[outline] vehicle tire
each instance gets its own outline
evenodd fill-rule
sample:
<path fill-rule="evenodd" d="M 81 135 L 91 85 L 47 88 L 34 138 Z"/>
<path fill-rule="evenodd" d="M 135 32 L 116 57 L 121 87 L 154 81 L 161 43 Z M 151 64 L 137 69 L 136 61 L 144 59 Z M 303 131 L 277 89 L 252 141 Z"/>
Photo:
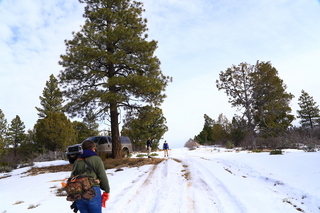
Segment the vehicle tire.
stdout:
<path fill-rule="evenodd" d="M 123 148 L 125 149 L 122 149 L 122 157 L 126 157 L 125 158 L 129 157 L 129 150 L 127 148 Z"/>

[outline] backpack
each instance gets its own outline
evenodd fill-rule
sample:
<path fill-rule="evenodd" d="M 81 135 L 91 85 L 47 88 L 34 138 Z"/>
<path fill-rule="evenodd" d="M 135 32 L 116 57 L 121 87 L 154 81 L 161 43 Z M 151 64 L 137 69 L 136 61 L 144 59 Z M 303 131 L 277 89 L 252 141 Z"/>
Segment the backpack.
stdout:
<path fill-rule="evenodd" d="M 169 147 L 168 148 L 168 143 L 164 143 L 163 146 L 164 149 L 168 149 Z"/>
<path fill-rule="evenodd" d="M 73 201 L 84 198 L 90 200 L 95 196 L 95 192 L 93 188 L 92 187 L 95 183 L 99 183 L 99 180 L 97 180 L 90 176 L 88 176 L 85 171 L 79 175 L 78 175 L 68 178 L 67 182 L 64 188 L 67 193 L 67 201 Z M 83 159 L 91 171 L 93 171 L 96 173 L 90 163 Z"/>

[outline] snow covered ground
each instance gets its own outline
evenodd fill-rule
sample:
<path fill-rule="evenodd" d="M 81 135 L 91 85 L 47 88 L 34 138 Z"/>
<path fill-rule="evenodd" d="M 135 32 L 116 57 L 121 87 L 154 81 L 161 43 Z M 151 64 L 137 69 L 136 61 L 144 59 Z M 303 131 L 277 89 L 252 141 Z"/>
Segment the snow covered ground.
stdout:
<path fill-rule="evenodd" d="M 103 212 L 150 213 L 200 213 L 205 212 L 216 213 L 275 213 L 320 212 L 320 152 L 307 153 L 295 150 L 286 150 L 283 155 L 269 155 L 269 153 L 227 152 L 223 149 L 205 148 L 206 147 L 191 151 L 184 149 L 171 149 L 169 158 L 156 166 L 148 165 L 137 168 L 126 168 L 122 171 L 117 172 L 113 169 L 107 171 L 111 189 L 110 198 Z M 48 173 L 35 176 L 28 176 L 22 173 L 30 168 L 20 168 L 8 174 L 0 174 L 0 177 L 11 175 L 10 177 L 0 179 L 0 213 L 20 213 L 24 212 L 37 213 L 51 212 L 68 213 L 72 212 L 70 208 L 71 202 L 67 202 L 64 197 L 57 197 L 55 192 L 60 186 L 61 180 L 69 176 L 70 172 Z M 36 163 L 37 167 L 52 165 L 68 164 L 68 161 L 54 161 L 42 163 Z M 159 152 L 159 157 L 163 157 L 163 153 Z"/>

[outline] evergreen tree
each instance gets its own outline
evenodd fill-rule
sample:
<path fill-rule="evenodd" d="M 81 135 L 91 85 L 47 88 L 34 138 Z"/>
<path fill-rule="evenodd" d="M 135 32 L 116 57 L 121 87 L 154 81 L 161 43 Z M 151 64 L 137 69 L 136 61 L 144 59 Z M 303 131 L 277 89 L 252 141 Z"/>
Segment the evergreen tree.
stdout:
<path fill-rule="evenodd" d="M 223 144 L 225 144 L 230 138 L 230 124 L 227 118 L 221 113 L 220 115 L 219 113 L 218 120 L 216 121 L 214 121 L 213 128 L 212 127 L 214 141 L 219 142 Z"/>
<path fill-rule="evenodd" d="M 34 127 L 35 134 L 34 137 L 37 144 L 41 147 L 47 150 L 54 151 L 60 151 L 65 150 L 66 146 L 76 142 L 75 137 L 75 131 L 69 119 L 64 115 L 63 110 L 63 98 L 62 93 L 59 88 L 57 79 L 52 75 L 50 75 L 50 79 L 46 82 L 46 86 L 43 91 L 43 97 L 40 96 L 41 104 L 42 108 L 35 107 L 39 112 L 38 114 L 40 118 L 37 122 Z"/>
<path fill-rule="evenodd" d="M 83 119 L 82 122 L 76 121 L 73 122 L 73 127 L 76 131 L 77 136 L 77 140 L 80 144 L 82 142 L 87 138 L 93 136 L 97 136 L 99 133 L 99 129 L 98 131 L 99 125 L 96 121 L 94 114 L 93 115 L 92 111 L 89 111 Z"/>
<path fill-rule="evenodd" d="M 99 125 L 96 121 L 96 118 L 93 112 L 91 111 L 89 111 L 83 119 L 83 123 L 87 126 L 88 130 L 89 137 L 90 136 L 98 135 L 99 133 L 98 127 L 99 129 Z"/>
<path fill-rule="evenodd" d="M 0 155 L 3 151 L 4 153 L 4 149 L 6 145 L 5 138 L 6 140 L 6 133 L 8 128 L 7 125 L 7 120 L 5 119 L 5 115 L 3 113 L 1 109 L 0 110 Z"/>
<path fill-rule="evenodd" d="M 204 121 L 205 119 L 203 130 L 198 134 L 200 135 L 195 136 L 195 140 L 199 142 L 199 143 L 203 145 L 204 144 L 214 144 L 215 141 L 214 138 L 213 130 L 214 120 L 208 116 L 209 115 L 204 114 Z"/>
<path fill-rule="evenodd" d="M 310 128 L 313 130 L 315 126 L 319 123 L 320 119 L 320 112 L 319 107 L 314 100 L 313 97 L 303 90 L 301 91 L 301 95 L 298 100 L 299 101 L 298 105 L 299 103 L 300 110 L 297 110 L 298 115 L 297 117 L 301 119 L 300 122 L 304 128 Z"/>
<path fill-rule="evenodd" d="M 219 80 L 216 81 L 216 85 L 219 90 L 223 89 L 229 97 L 229 101 L 232 106 L 240 108 L 238 110 L 244 109 L 243 115 L 246 117 L 248 130 L 250 134 L 250 143 L 252 148 L 256 148 L 255 133 L 256 127 L 263 136 L 274 136 L 285 130 L 290 126 L 294 116 L 290 114 L 291 110 L 289 104 L 294 96 L 290 93 L 285 92 L 286 86 L 278 76 L 278 71 L 272 66 L 270 62 L 258 62 L 253 66 L 246 63 L 242 63 L 238 66 L 234 66 L 219 74 Z"/>
<path fill-rule="evenodd" d="M 76 121 L 72 122 L 73 127 L 76 131 L 77 139 L 78 143 L 84 142 L 83 141 L 87 138 L 93 136 L 97 136 L 99 133 L 98 127 L 99 125 L 93 120 L 85 120 L 84 118 L 83 122 Z"/>
<path fill-rule="evenodd" d="M 12 120 L 10 125 L 6 134 L 7 136 L 7 142 L 9 146 L 13 146 L 14 156 L 17 156 L 17 150 L 20 145 L 25 139 L 26 138 L 25 131 L 25 126 L 18 115 L 16 115 L 16 117 Z"/>
<path fill-rule="evenodd" d="M 229 103 L 234 107 L 238 107 L 239 111 L 243 109 L 243 114 L 246 118 L 248 131 L 250 134 L 250 144 L 252 148 L 256 148 L 255 133 L 255 125 L 253 111 L 253 91 L 254 85 L 253 78 L 254 66 L 246 63 L 241 63 L 237 66 L 233 65 L 233 66 L 225 71 L 221 71 L 219 75 L 219 80 L 216 80 L 216 85 L 219 90 L 224 90 L 229 98 Z"/>
<path fill-rule="evenodd" d="M 152 140 L 153 138 L 153 143 L 152 148 L 158 148 L 160 140 L 168 129 L 166 125 L 166 120 L 160 108 L 150 106 L 146 106 L 141 108 L 133 113 L 127 114 L 125 121 L 124 119 L 124 124 L 121 132 L 123 136 L 128 136 L 133 143 L 135 150 L 144 150 L 146 145 L 146 141 L 149 136 Z"/>
<path fill-rule="evenodd" d="M 240 146 L 247 133 L 246 128 L 246 122 L 244 119 L 237 117 L 233 117 L 231 125 L 231 131 L 230 136 L 232 141 L 235 146 L 236 147 Z"/>
<path fill-rule="evenodd" d="M 59 75 L 61 82 L 65 89 L 64 94 L 69 100 L 67 106 L 67 111 L 73 116 L 83 116 L 84 113 L 92 109 L 97 118 L 104 119 L 110 116 L 111 128 L 111 135 L 113 139 L 113 154 L 114 158 L 121 158 L 121 147 L 119 131 L 119 110 L 124 109 L 137 108 L 142 106 L 143 103 L 152 104 L 159 107 L 165 97 L 164 90 L 171 78 L 163 75 L 160 69 L 160 61 L 153 55 L 157 47 L 157 42 L 153 40 L 148 41 L 146 32 L 147 28 L 146 24 L 147 20 L 142 18 L 142 14 L 144 11 L 142 3 L 129 0 L 80 0 L 81 3 L 86 3 L 84 16 L 86 19 L 85 23 L 80 32 L 73 33 L 74 39 L 65 42 L 67 47 L 66 54 L 61 56 L 61 61 L 59 62 L 64 68 Z"/>
<path fill-rule="evenodd" d="M 81 143 L 82 142 L 87 138 L 93 135 L 88 134 L 89 130 L 88 132 L 88 127 L 82 122 L 77 121 L 73 121 L 72 124 L 72 125 L 76 132 L 76 139 L 77 143 Z"/>
<path fill-rule="evenodd" d="M 283 80 L 279 78 L 278 71 L 274 68 L 270 62 L 257 62 L 255 67 L 254 78 L 253 100 L 254 116 L 255 123 L 259 133 L 265 137 L 273 136 L 277 136 L 281 133 L 287 130 L 294 118 L 294 115 L 289 114 L 291 111 L 290 102 L 294 96 L 290 93 L 286 93 L 286 86 L 283 82 Z"/>
<path fill-rule="evenodd" d="M 33 130 L 28 130 L 26 136 L 25 140 L 22 142 L 19 148 L 19 154 L 21 154 L 25 161 L 31 159 L 37 155 L 35 154 L 40 152 L 42 147 L 38 147 L 40 146 L 35 142 L 35 131 Z"/>
<path fill-rule="evenodd" d="M 0 138 L 4 138 L 5 136 L 5 134 L 7 130 L 7 119 L 6 119 L 4 114 L 3 113 L 1 109 L 0 110 Z"/>
<path fill-rule="evenodd" d="M 76 133 L 74 129 L 70 120 L 62 113 L 50 113 L 43 119 L 39 119 L 35 125 L 34 129 L 36 130 L 35 136 L 37 143 L 47 150 L 54 151 L 64 151 L 68 146 L 76 143 Z"/>
<path fill-rule="evenodd" d="M 43 96 L 38 97 L 41 99 L 40 103 L 42 107 L 43 108 L 40 108 L 36 107 L 36 108 L 39 112 L 38 114 L 40 118 L 44 118 L 50 113 L 59 113 L 63 112 L 63 108 L 62 103 L 63 105 L 63 99 L 62 94 L 58 86 L 58 82 L 56 78 L 52 75 L 50 75 L 50 79 L 46 82 L 46 86 L 43 91 Z"/>

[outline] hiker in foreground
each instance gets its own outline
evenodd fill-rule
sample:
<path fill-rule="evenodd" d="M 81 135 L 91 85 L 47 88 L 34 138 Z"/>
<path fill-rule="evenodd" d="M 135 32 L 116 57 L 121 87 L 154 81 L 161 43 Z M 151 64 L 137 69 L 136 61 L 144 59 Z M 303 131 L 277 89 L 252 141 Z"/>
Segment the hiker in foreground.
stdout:
<path fill-rule="evenodd" d="M 86 176 L 92 177 L 91 186 L 89 190 L 81 195 L 77 197 L 73 197 L 74 202 L 71 208 L 74 207 L 74 213 L 78 209 L 82 213 L 102 213 L 102 205 L 104 205 L 103 200 L 104 202 L 108 199 L 110 190 L 109 183 L 106 174 L 104 165 L 101 159 L 95 152 L 96 144 L 89 140 L 87 140 L 82 143 L 83 154 L 80 155 L 74 164 L 72 169 L 71 176 L 72 177 L 86 173 Z M 101 189 L 104 191 L 103 196 L 101 196 Z"/>
<path fill-rule="evenodd" d="M 165 140 L 163 144 L 164 156 L 164 157 L 168 157 L 168 154 L 169 146 L 166 140 Z"/>

